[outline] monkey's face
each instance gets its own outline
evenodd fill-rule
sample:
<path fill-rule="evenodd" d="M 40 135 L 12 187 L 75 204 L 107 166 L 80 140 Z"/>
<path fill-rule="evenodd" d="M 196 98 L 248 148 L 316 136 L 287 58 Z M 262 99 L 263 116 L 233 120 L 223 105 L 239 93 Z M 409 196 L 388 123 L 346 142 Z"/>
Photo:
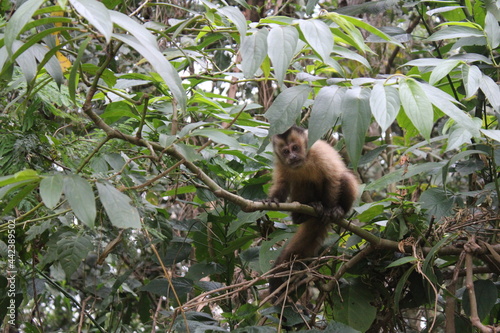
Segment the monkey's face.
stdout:
<path fill-rule="evenodd" d="M 284 163 L 291 168 L 299 168 L 304 164 L 305 160 L 305 155 L 306 157 L 305 151 L 301 145 L 295 142 L 290 142 L 288 145 L 282 146 L 279 152 L 281 156 Z"/>
<path fill-rule="evenodd" d="M 307 153 L 307 131 L 303 130 L 300 131 L 294 128 L 280 135 L 273 136 L 273 147 L 276 155 L 283 164 L 293 169 L 302 167 L 306 161 Z"/>

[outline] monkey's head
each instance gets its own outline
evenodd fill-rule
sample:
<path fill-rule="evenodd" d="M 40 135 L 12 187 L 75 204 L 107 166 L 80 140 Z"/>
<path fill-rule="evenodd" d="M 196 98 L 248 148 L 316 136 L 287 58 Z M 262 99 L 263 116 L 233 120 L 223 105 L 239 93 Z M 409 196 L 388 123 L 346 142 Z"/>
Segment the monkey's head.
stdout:
<path fill-rule="evenodd" d="M 272 138 L 274 152 L 281 163 L 293 169 L 300 168 L 305 163 L 307 155 L 307 140 L 308 134 L 306 129 L 294 125 L 284 133 L 275 135 Z"/>

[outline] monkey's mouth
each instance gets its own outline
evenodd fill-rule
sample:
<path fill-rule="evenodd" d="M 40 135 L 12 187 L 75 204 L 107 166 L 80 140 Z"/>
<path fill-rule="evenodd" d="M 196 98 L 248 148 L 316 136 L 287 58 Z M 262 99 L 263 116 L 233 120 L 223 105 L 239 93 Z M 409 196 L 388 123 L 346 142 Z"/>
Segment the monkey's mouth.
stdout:
<path fill-rule="evenodd" d="M 302 160 L 290 160 L 289 159 L 288 164 L 289 167 L 294 169 L 299 168 L 303 165 L 304 161 Z"/>

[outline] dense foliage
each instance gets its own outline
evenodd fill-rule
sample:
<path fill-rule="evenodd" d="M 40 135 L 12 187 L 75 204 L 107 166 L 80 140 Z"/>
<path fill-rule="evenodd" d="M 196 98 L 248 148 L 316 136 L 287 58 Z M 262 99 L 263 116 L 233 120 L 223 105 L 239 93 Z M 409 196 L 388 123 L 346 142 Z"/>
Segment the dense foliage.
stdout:
<path fill-rule="evenodd" d="M 0 2 L 0 314 L 5 332 L 219 332 L 276 332 L 285 329 L 334 332 L 499 331 L 498 276 L 500 269 L 498 202 L 499 195 L 500 29 L 500 2 L 491 0 L 423 1 L 296 1 L 178 1 L 161 2 L 118 0 L 30 0 L 16 4 Z M 269 136 L 286 130 L 294 123 L 309 128 L 309 142 L 324 138 L 336 146 L 360 180 L 360 197 L 348 218 L 333 226 L 321 257 L 304 262 L 304 269 L 290 272 L 288 289 L 302 291 L 272 304 L 265 284 L 283 241 L 291 236 L 296 227 L 286 222 L 291 211 L 315 214 L 311 207 L 292 203 L 274 207 L 263 203 L 271 180 L 272 158 Z"/>

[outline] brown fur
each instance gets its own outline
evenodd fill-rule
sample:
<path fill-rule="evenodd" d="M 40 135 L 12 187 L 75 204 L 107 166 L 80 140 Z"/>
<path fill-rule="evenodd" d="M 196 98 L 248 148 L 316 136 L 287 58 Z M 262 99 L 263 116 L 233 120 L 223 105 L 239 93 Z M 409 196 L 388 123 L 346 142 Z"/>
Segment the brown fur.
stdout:
<path fill-rule="evenodd" d="M 329 223 L 342 218 L 351 209 L 353 202 L 357 196 L 357 189 L 358 181 L 345 165 L 337 151 L 324 141 L 316 141 L 308 151 L 307 148 L 307 131 L 294 125 L 285 133 L 273 136 L 272 140 L 275 157 L 275 168 L 273 176 L 273 184 L 270 190 L 268 201 L 276 202 L 295 201 L 314 206 L 320 216 L 316 217 L 296 213 L 292 214 L 293 223 L 300 224 L 298 231 L 283 250 L 275 262 L 274 267 L 294 258 L 302 259 L 315 256 L 326 237 Z M 280 286 L 283 280 L 278 278 L 270 279 L 270 291 L 272 292 Z"/>

